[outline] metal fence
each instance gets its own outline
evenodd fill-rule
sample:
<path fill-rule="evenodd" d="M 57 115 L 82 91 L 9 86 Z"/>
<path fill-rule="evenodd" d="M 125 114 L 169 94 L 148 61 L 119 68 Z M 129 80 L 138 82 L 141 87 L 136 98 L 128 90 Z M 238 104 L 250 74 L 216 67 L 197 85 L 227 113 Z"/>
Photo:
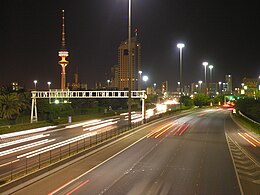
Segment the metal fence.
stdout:
<path fill-rule="evenodd" d="M 43 152 L 36 155 L 28 155 L 3 165 L 1 165 L 0 170 L 0 185 L 2 185 L 13 180 L 24 176 L 37 171 L 48 166 L 63 160 L 74 155 L 91 148 L 92 147 L 110 140 L 112 139 L 116 139 L 124 133 L 134 130 L 134 128 L 142 124 L 142 121 L 132 124 L 131 128 L 128 126 L 121 126 L 119 129 L 118 127 L 110 130 L 93 135 L 64 145 L 51 149 L 48 151 Z M 157 116 L 149 119 L 149 121 L 158 118 L 162 116 Z"/>

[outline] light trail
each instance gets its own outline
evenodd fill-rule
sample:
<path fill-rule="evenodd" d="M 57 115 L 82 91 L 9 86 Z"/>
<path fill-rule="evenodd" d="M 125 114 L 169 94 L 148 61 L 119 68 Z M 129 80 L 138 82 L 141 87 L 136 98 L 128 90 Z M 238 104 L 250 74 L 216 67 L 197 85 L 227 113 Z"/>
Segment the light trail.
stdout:
<path fill-rule="evenodd" d="M 66 194 L 66 195 L 70 195 L 77 190 L 90 181 L 88 180 L 86 180 L 86 181 L 82 183 L 78 186 Z"/>
<path fill-rule="evenodd" d="M 98 120 L 99 119 L 95 119 L 93 120 L 81 123 L 79 123 L 67 126 L 64 128 L 73 128 L 82 126 L 87 125 L 92 125 L 90 124 L 95 123 L 101 121 L 100 119 Z"/>
<path fill-rule="evenodd" d="M 175 125 L 175 122 L 173 125 L 172 123 L 169 127 L 162 131 L 153 138 L 157 138 L 163 134 Z"/>
<path fill-rule="evenodd" d="M 45 131 L 49 129 L 55 128 L 57 126 L 46 126 L 48 127 L 43 127 L 29 130 L 21 131 L 13 133 L 11 133 L 0 135 L 0 139 L 3 139 L 13 137 L 24 135 L 30 134 L 33 133 L 37 133 L 43 131 Z"/>
<path fill-rule="evenodd" d="M 29 144 L 14 148 L 0 152 L 0 157 L 3 156 L 17 152 L 27 149 L 37 146 L 48 143 L 56 140 L 54 139 L 50 139 L 52 140 L 46 139 L 44 140 L 43 140 L 33 143 Z"/>
<path fill-rule="evenodd" d="M 117 121 L 121 118 L 114 118 L 116 119 L 111 119 L 100 121 L 95 122 L 91 124 L 85 125 L 82 127 L 87 127 L 101 124 L 114 121 Z"/>
<path fill-rule="evenodd" d="M 259 141 L 253 137 L 251 136 L 247 133 L 244 134 L 253 140 L 257 143 L 260 144 L 260 141 Z"/>
<path fill-rule="evenodd" d="M 72 138 L 55 144 L 49 145 L 51 146 L 46 146 L 46 147 L 35 150 L 21 155 L 17 156 L 17 158 L 21 158 L 26 156 L 26 158 L 30 158 L 37 155 L 44 153 L 57 148 L 67 145 L 71 143 L 74 143 L 78 141 L 96 134 L 94 131 L 93 133 L 89 133 Z"/>
<path fill-rule="evenodd" d="M 159 129 L 150 133 L 145 137 L 148 138 L 154 135 L 165 128 L 169 127 L 169 126 L 173 124 L 171 122 L 165 125 Z"/>
<path fill-rule="evenodd" d="M 244 136 L 240 133 L 238 133 L 240 136 L 250 144 L 255 147 L 258 147 L 256 145 Z"/>
<path fill-rule="evenodd" d="M 117 121 L 113 122 L 109 122 L 95 126 L 83 129 L 83 131 L 91 131 L 99 129 L 105 127 L 112 125 L 117 123 Z"/>
<path fill-rule="evenodd" d="M 50 136 L 50 134 L 44 134 L 46 135 L 41 134 L 39 135 L 33 136 L 17 140 L 1 144 L 0 143 L 0 148 L 4 148 L 5 147 L 14 145 L 29 141 L 32 141 L 33 140 L 42 138 Z"/>
<path fill-rule="evenodd" d="M 191 124 L 187 124 L 185 128 L 179 133 L 179 137 L 180 136 L 185 132 L 183 131 L 187 131 L 186 130 L 190 125 Z"/>
<path fill-rule="evenodd" d="M 175 131 L 173 135 L 176 135 L 180 130 L 183 126 L 183 124 L 179 126 L 179 128 Z"/>

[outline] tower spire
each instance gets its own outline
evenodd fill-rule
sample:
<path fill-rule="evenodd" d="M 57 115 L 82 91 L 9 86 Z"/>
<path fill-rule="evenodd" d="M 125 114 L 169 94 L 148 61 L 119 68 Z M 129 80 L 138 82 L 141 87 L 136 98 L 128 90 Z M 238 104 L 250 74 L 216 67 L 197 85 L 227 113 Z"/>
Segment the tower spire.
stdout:
<path fill-rule="evenodd" d="M 62 10 L 62 37 L 61 48 L 64 50 L 66 50 L 65 45 L 65 17 L 64 10 Z"/>
<path fill-rule="evenodd" d="M 61 48 L 59 52 L 59 57 L 61 57 L 60 61 L 58 62 L 61 67 L 61 89 L 64 90 L 66 89 L 66 66 L 67 66 L 69 62 L 66 59 L 68 56 L 69 55 L 67 49 L 66 51 L 65 42 L 65 21 L 64 10 L 62 10 L 62 37 Z"/>

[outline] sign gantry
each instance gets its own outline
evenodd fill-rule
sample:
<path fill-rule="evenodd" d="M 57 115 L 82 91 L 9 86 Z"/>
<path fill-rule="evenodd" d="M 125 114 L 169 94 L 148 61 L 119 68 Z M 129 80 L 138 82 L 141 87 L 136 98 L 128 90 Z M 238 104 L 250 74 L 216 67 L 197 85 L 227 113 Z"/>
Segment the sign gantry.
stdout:
<path fill-rule="evenodd" d="M 101 98 L 106 99 L 104 98 L 113 99 L 127 99 L 130 92 L 126 91 L 79 91 L 61 90 L 57 90 L 51 89 L 53 90 L 43 91 L 31 91 L 32 106 L 31 107 L 31 123 L 33 122 L 37 122 L 38 118 L 37 113 L 37 99 L 49 99 L 50 101 L 49 100 L 50 104 L 52 101 L 50 100 L 55 100 L 52 102 L 57 103 L 68 103 L 68 101 L 65 101 L 61 102 L 58 100 L 71 99 L 82 99 L 86 98 L 91 99 L 97 99 Z M 145 109 L 144 108 L 144 100 L 145 100 L 147 96 L 146 97 L 145 91 L 131 91 L 131 98 L 136 99 L 141 99 L 142 101 L 142 116 L 144 120 Z"/>

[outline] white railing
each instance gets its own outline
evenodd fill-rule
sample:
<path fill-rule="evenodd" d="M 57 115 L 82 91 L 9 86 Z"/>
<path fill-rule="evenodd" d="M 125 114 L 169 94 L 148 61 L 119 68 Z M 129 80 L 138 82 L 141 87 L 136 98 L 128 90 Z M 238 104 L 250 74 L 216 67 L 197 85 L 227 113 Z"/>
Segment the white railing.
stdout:
<path fill-rule="evenodd" d="M 52 98 L 56 100 L 61 99 L 62 99 L 89 98 L 95 99 L 96 98 L 106 98 L 119 99 L 128 98 L 129 96 L 129 92 L 127 91 L 74 91 L 55 89 L 51 89 L 47 91 L 31 91 L 32 96 L 31 97 L 32 101 L 31 114 L 31 123 L 38 120 L 37 113 L 37 108 L 36 99 L 50 99 L 50 103 Z M 139 99 L 138 98 L 142 100 L 142 112 L 144 116 L 144 100 L 147 96 L 146 97 L 145 91 L 131 91 L 131 98 L 135 99 Z"/>

